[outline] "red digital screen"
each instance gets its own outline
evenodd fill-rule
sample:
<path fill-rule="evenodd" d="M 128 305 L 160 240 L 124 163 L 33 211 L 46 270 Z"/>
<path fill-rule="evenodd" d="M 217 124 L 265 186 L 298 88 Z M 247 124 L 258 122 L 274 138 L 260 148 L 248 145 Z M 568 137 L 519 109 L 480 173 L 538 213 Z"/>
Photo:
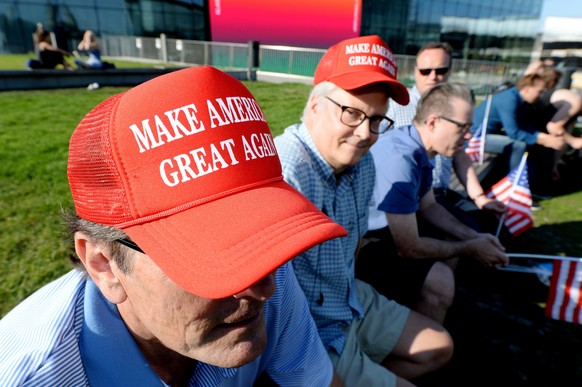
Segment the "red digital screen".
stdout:
<path fill-rule="evenodd" d="M 361 0 L 244 0 L 209 0 L 209 6 L 211 37 L 213 41 L 223 42 L 246 43 L 251 40 L 264 44 L 295 46 L 299 47 L 326 48 L 344 39 L 360 36 Z"/>

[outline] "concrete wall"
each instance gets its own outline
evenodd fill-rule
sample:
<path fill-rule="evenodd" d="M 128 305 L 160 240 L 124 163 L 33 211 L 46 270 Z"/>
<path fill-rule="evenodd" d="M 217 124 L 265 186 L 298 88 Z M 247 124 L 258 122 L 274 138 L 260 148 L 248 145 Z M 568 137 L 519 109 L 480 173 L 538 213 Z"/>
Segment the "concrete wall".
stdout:
<path fill-rule="evenodd" d="M 179 68 L 166 68 L 162 69 L 148 68 L 140 68 L 138 69 L 83 70 L 72 71 L 62 70 L 12 70 L 0 71 L 0 91 L 15 90 L 49 89 L 60 88 L 71 88 L 86 87 L 93 83 L 97 83 L 101 86 L 134 86 L 149 80 L 163 74 L 178 70 Z M 227 72 L 240 80 L 244 80 L 248 79 L 248 75 L 247 71 Z"/>

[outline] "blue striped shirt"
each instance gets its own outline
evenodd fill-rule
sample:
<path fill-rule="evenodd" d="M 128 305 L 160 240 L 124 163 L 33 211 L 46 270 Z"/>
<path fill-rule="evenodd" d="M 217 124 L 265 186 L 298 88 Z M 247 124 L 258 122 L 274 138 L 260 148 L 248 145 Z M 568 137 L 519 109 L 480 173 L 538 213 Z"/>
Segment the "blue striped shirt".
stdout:
<path fill-rule="evenodd" d="M 306 295 L 313 316 L 324 344 L 341 354 L 345 344 L 345 330 L 355 317 L 363 317 L 363 308 L 355 293 L 354 270 L 354 259 L 359 240 L 367 230 L 368 205 L 374 186 L 374 166 L 370 153 L 366 154 L 357 165 L 336 176 L 333 170 L 318 151 L 305 125 L 299 124 L 287 128 L 284 133 L 274 139 L 281 161 L 285 180 L 304 195 L 322 211 L 348 231 L 348 237 L 330 240 L 305 252 L 292 261 L 300 285 Z"/>
<path fill-rule="evenodd" d="M 0 321 L 0 386 L 100 386 L 123 385 L 166 386 L 149 367 L 127 329 L 120 329 L 121 320 L 116 308 L 102 297 L 96 286 L 81 272 L 75 270 L 43 287 L 21 303 Z M 331 382 L 333 369 L 330 361 L 318 335 L 303 294 L 299 287 L 290 264 L 285 264 L 276 273 L 276 292 L 265 304 L 265 316 L 268 338 L 266 350 L 254 361 L 240 368 L 225 369 L 199 362 L 188 386 L 250 386 L 259 374 L 266 371 L 277 384 L 288 386 L 328 386 Z M 89 333 L 102 336 L 93 338 L 102 341 L 99 346 L 83 347 L 82 338 L 86 323 L 85 315 L 98 320 L 101 327 Z M 95 365 L 92 361 L 109 356 L 124 360 L 120 362 L 111 361 Z M 104 348 L 114 348 L 118 353 L 96 353 Z"/>
<path fill-rule="evenodd" d="M 410 98 L 409 104 L 404 106 L 390 100 L 389 107 L 387 115 L 395 120 L 394 129 L 403 126 L 412 125 L 418 103 L 421 97 L 416 85 L 408 89 Z M 432 188 L 449 188 L 451 178 L 452 158 L 437 154 L 432 161 L 434 167 L 432 172 L 433 176 Z M 384 135 L 390 131 L 383 133 Z"/>

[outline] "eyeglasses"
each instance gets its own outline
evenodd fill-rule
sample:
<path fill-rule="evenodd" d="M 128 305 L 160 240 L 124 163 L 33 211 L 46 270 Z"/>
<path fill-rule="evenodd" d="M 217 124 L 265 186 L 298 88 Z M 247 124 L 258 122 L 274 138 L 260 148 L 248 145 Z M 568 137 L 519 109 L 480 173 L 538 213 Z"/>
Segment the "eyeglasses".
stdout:
<path fill-rule="evenodd" d="M 344 124 L 350 127 L 356 127 L 363 123 L 366 119 L 370 119 L 370 132 L 377 134 L 381 134 L 392 128 L 395 121 L 386 116 L 382 115 L 367 116 L 363 111 L 355 108 L 342 105 L 341 104 L 326 96 L 324 97 L 342 109 L 340 117 L 340 121 Z"/>
<path fill-rule="evenodd" d="M 426 76 L 430 75 L 433 70 L 436 74 L 437 75 L 444 75 L 451 69 L 448 67 L 442 67 L 440 68 L 428 68 L 422 69 L 418 68 L 419 73 L 424 76 Z"/>
<path fill-rule="evenodd" d="M 456 125 L 464 132 L 466 132 L 472 127 L 473 123 L 471 122 L 463 123 L 447 117 L 445 116 L 439 115 L 438 117 L 442 119 L 452 123 Z"/>
<path fill-rule="evenodd" d="M 118 239 L 115 241 L 123 245 L 141 253 L 145 254 L 145 252 L 136 244 L 134 242 L 127 239 Z"/>

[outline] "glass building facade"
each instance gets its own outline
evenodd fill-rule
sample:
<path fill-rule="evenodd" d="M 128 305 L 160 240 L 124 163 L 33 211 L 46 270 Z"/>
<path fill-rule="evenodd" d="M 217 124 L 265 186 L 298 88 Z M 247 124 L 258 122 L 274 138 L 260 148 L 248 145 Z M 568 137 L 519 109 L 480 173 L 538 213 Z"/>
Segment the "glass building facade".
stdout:
<path fill-rule="evenodd" d="M 542 0 L 356 0 L 355 4 L 362 3 L 360 35 L 378 34 L 386 41 L 396 54 L 414 55 L 423 44 L 432 41 L 447 41 L 455 48 L 455 58 L 478 59 L 525 63 L 529 61 L 538 30 Z M 59 46 L 71 50 L 70 42 L 79 40 L 84 29 L 92 29 L 99 35 L 158 36 L 163 33 L 172 38 L 199 40 L 210 40 L 208 6 L 208 0 L 1 0 L 0 5 L 0 53 L 22 53 L 34 51 L 32 35 L 38 21 L 55 33 Z"/>
<path fill-rule="evenodd" d="M 84 29 L 92 29 L 97 35 L 146 36 L 158 36 L 163 33 L 170 37 L 195 40 L 207 40 L 206 21 L 207 14 L 204 0 L 1 0 L 0 5 L 0 53 L 21 53 L 34 51 L 32 36 L 38 22 L 42 22 L 45 28 L 55 33 L 59 47 L 72 50 L 70 41 L 80 41 Z"/>
<path fill-rule="evenodd" d="M 543 0 L 370 0 L 363 2 L 361 29 L 361 35 L 376 33 L 383 37 L 396 54 L 415 55 L 421 46 L 432 41 L 445 41 L 450 43 L 455 51 L 455 57 L 478 60 L 489 60 L 513 62 L 529 62 L 538 31 Z"/>

